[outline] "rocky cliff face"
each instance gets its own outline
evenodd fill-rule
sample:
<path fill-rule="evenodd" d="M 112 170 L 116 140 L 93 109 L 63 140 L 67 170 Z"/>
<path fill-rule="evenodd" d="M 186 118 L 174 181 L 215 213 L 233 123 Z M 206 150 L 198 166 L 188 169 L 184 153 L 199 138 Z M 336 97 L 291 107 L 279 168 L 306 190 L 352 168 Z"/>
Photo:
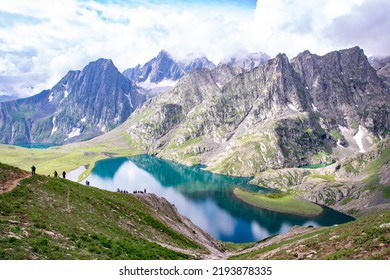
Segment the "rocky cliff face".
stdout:
<path fill-rule="evenodd" d="M 285 55 L 280 54 L 275 58 L 267 61 L 265 65 L 239 74 L 235 68 L 224 65 L 211 70 L 205 69 L 195 71 L 181 79 L 174 89 L 150 101 L 127 122 L 127 131 L 136 144 L 157 155 L 186 163 L 205 163 L 210 170 L 235 175 L 253 175 L 268 168 L 281 168 L 328 162 L 368 148 L 375 139 L 387 138 L 389 131 L 390 96 L 389 91 L 369 63 L 362 50 L 358 47 L 335 52 L 322 56 L 314 55 L 306 51 L 290 61 Z"/>
<path fill-rule="evenodd" d="M 363 52 L 360 48 L 357 47 L 343 51 L 330 53 L 320 58 L 307 52 L 301 54 L 291 62 L 295 70 L 301 78 L 305 89 L 310 93 L 308 101 L 311 102 L 312 107 L 328 118 L 328 121 L 338 126 L 350 128 L 356 130 L 360 124 L 365 127 L 376 136 L 381 138 L 386 137 L 385 128 L 381 125 L 389 123 L 390 119 L 382 113 L 389 111 L 388 98 L 389 91 L 385 87 L 383 82 L 378 76 L 375 70 L 371 66 Z"/>
<path fill-rule="evenodd" d="M 91 138 L 112 129 L 126 120 L 134 110 L 142 105 L 145 99 L 134 85 L 120 73 L 111 60 L 101 59 L 89 64 L 81 71 L 71 71 L 56 85 L 51 89 L 29 98 L 8 102 L 0 103 L 0 142 L 13 144 L 26 143 L 54 143 L 61 144 Z"/>

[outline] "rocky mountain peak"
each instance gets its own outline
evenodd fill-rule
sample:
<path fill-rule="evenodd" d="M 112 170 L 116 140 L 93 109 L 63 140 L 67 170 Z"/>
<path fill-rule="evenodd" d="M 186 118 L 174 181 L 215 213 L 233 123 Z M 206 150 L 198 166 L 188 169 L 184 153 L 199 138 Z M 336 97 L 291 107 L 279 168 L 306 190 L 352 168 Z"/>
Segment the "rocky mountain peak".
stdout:
<path fill-rule="evenodd" d="M 100 67 L 104 68 L 111 67 L 116 67 L 111 59 L 100 58 L 95 61 L 90 62 L 85 68 L 92 67 Z"/>
<path fill-rule="evenodd" d="M 288 67 L 290 63 L 289 60 L 289 59 L 286 54 L 279 53 L 275 58 L 268 61 L 268 65 L 275 65 L 277 69 L 282 70 L 283 70 Z"/>
<path fill-rule="evenodd" d="M 105 77 L 113 75 L 121 75 L 119 71 L 112 61 L 111 59 L 107 59 L 101 58 L 97 60 L 89 63 L 88 65 L 83 68 L 82 73 L 86 76 L 96 76 Z"/>
<path fill-rule="evenodd" d="M 170 53 L 167 51 L 163 49 L 163 50 L 160 51 L 156 58 L 158 59 L 156 60 L 169 59 L 173 61 L 173 59 Z"/>

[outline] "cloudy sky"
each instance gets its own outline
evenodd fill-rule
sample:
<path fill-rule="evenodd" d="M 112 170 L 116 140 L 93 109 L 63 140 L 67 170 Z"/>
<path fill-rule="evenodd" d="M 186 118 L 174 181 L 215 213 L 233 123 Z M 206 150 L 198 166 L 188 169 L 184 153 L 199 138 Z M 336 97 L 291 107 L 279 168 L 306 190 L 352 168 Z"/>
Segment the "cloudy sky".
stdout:
<path fill-rule="evenodd" d="M 390 55 L 390 0 L 318 0 L 314 1 L 300 0 L 223 0 L 217 1 L 203 0 L 187 1 L 165 0 L 20 0 L 0 0 L 0 94 L 17 94 L 21 96 L 27 96 L 52 87 L 70 70 L 82 69 L 87 63 L 101 57 L 111 58 L 120 71 L 147 61 L 156 56 L 162 48 L 179 58 L 191 55 L 203 54 L 216 63 L 225 58 L 241 52 L 264 52 L 273 57 L 279 52 L 286 53 L 290 58 L 307 49 L 314 53 L 323 54 L 330 51 L 360 45 L 368 55 Z"/>

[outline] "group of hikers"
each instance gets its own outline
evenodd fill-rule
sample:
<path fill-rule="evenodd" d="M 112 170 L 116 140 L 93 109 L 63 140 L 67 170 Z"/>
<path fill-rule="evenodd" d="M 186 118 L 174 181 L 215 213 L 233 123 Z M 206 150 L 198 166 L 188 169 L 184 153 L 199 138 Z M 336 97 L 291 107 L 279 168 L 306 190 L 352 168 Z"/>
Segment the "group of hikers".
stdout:
<path fill-rule="evenodd" d="M 134 189 L 133 194 L 139 193 L 143 194 L 141 193 L 146 193 L 146 187 L 143 191 L 139 191 L 135 190 Z M 128 194 L 129 192 L 126 190 L 122 190 L 118 188 L 117 191 L 119 193 L 124 193 Z"/>
<path fill-rule="evenodd" d="M 64 170 L 62 173 L 62 178 L 65 179 L 66 179 L 66 173 Z M 54 171 L 54 178 L 58 178 L 58 172 L 56 171 Z M 47 176 L 50 177 L 50 174 Z"/>
<path fill-rule="evenodd" d="M 36 173 L 36 168 L 34 165 L 31 167 L 31 171 L 32 175 L 35 175 Z M 62 173 L 62 178 L 65 179 L 66 179 L 66 173 L 64 170 Z M 54 178 L 58 178 L 58 176 L 59 176 L 57 171 L 54 171 Z M 49 173 L 48 177 L 52 176 Z"/>

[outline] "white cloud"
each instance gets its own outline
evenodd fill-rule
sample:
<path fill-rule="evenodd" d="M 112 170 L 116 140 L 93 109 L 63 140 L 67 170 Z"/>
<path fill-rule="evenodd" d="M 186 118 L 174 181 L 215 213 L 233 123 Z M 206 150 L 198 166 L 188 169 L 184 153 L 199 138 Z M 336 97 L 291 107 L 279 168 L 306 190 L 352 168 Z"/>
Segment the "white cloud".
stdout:
<path fill-rule="evenodd" d="M 223 58 L 241 51 L 252 52 L 265 52 L 272 56 L 284 51 L 290 58 L 306 49 L 321 54 L 335 49 L 357 45 L 361 42 L 367 46 L 369 52 L 386 51 L 379 37 L 373 44 L 351 37 L 347 40 L 340 40 L 349 29 L 338 26 L 353 26 L 351 20 L 363 4 L 377 2 L 389 7 L 384 0 L 320 0 L 316 1 L 296 0 L 275 0 L 271 1 L 259 0 L 256 10 L 240 9 L 231 6 L 203 5 L 179 6 L 172 4 L 159 5 L 140 1 L 133 1 L 128 5 L 119 5 L 112 2 L 104 5 L 91 0 L 78 1 L 74 0 L 58 1 L 38 0 L 34 1 L 21 0 L 17 1 L 3 1 L 0 9 L 0 92 L 11 91 L 28 95 L 53 86 L 69 70 L 81 69 L 89 62 L 102 57 L 111 58 L 120 70 L 145 62 L 155 56 L 163 48 L 182 58 L 190 53 L 202 53 L 215 62 L 219 62 Z M 368 22 L 359 20 L 360 29 L 370 24 L 370 31 L 375 30 L 377 23 L 372 20 Z M 367 16 L 361 8 L 360 13 L 370 19 L 374 19 L 377 11 L 372 10 Z"/>
<path fill-rule="evenodd" d="M 280 0 L 267 1 L 259 0 L 256 12 L 256 29 L 253 33 L 257 31 L 257 35 L 262 37 L 258 43 L 262 45 L 265 52 L 274 55 L 280 52 L 284 52 L 291 57 L 296 55 L 304 50 L 308 49 L 313 52 L 320 54 L 330 51 L 341 46 L 334 43 L 324 36 L 324 31 L 333 21 L 337 17 L 350 13 L 354 5 L 362 3 L 364 0 L 347 0 L 343 1 L 333 0 L 319 0 L 315 1 L 297 0 L 292 0 L 288 1 Z"/>
<path fill-rule="evenodd" d="M 334 42 L 344 45 L 358 45 L 367 51 L 365 52 L 370 55 L 389 55 L 390 37 L 390 2 L 387 0 L 372 0 L 353 7 L 350 13 L 345 14 L 335 18 L 331 25 L 326 30 L 326 35 Z"/>
<path fill-rule="evenodd" d="M 208 54 L 213 59 L 219 59 L 228 52 L 236 49 L 239 44 L 240 37 L 235 36 L 246 17 L 246 13 L 241 10 L 235 11 L 230 8 L 219 10 L 215 6 L 206 11 L 204 7 L 193 9 L 181 9 L 166 5 L 156 7 L 152 5 L 144 6 L 121 6 L 114 4 L 103 5 L 92 1 L 78 2 L 74 0 L 68 0 L 65 5 L 62 1 L 41 1 L 7 1 L 6 5 L 2 5 L 0 9 L 4 16 L 11 17 L 15 14 L 26 17 L 24 20 L 8 26 L 3 26 L 0 31 L 0 45 L 2 50 L 13 51 L 34 50 L 37 54 L 29 59 L 30 64 L 34 66 L 34 79 L 30 80 L 31 86 L 37 87 L 37 83 L 48 89 L 70 69 L 80 69 L 90 61 L 102 57 L 111 58 L 120 70 L 145 62 L 153 57 L 163 48 L 182 57 L 189 53 L 196 51 Z M 2 68 L 7 69 L 5 77 L 23 77 L 22 70 L 15 66 L 21 58 L 19 56 L 7 57 L 3 56 Z M 19 92 L 26 88 L 26 83 L 21 83 Z"/>

